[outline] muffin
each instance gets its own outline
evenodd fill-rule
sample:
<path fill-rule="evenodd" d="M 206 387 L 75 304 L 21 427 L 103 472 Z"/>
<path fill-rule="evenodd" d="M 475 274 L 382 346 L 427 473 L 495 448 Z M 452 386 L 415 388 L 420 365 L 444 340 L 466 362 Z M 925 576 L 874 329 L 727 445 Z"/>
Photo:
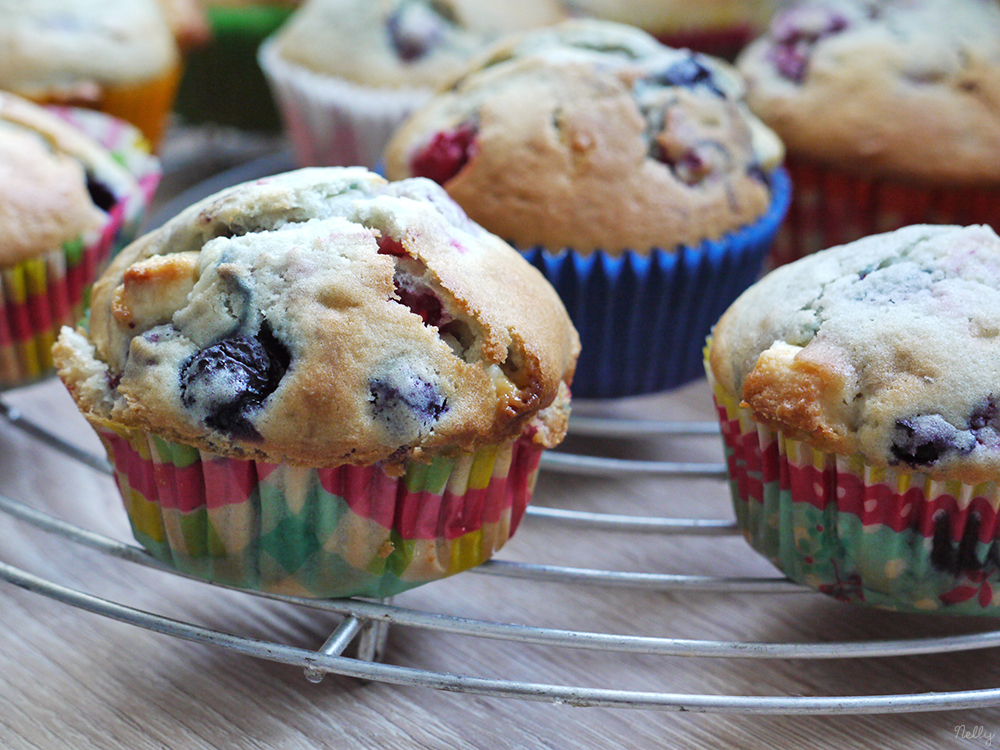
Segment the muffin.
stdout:
<path fill-rule="evenodd" d="M 669 49 L 636 28 L 600 21 L 575 21 L 509 38 L 495 46 L 449 89 L 441 92 L 415 112 L 396 132 L 385 153 L 386 174 L 392 179 L 422 175 L 442 184 L 469 216 L 525 253 L 558 289 L 584 342 L 573 394 L 587 398 L 607 398 L 666 390 L 702 375 L 701 345 L 712 324 L 738 294 L 757 278 L 766 249 L 788 203 L 788 184 L 780 170 L 781 142 L 743 107 L 741 81 L 727 63 L 685 50 Z"/>
<path fill-rule="evenodd" d="M 140 148 L 145 142 L 137 130 L 117 119 L 94 112 L 61 108 L 47 109 L 10 94 L 0 93 L 0 314 L 0 389 L 25 384 L 52 373 L 51 346 L 61 326 L 75 322 L 82 312 L 88 288 L 109 256 L 137 229 L 160 175 L 156 161 Z"/>
<path fill-rule="evenodd" d="M 156 148 L 160 140 L 170 111 L 181 69 L 176 43 L 157 0 L 47 0 L 43 2 L 0 3 L 0 89 L 15 93 L 42 104 L 61 104 L 96 109 L 137 125 Z"/>
<path fill-rule="evenodd" d="M 822 251 L 777 269 L 746 291 L 718 321 L 708 347 L 708 366 L 722 427 L 737 519 L 751 545 L 793 579 L 842 600 L 907 611 L 997 615 L 1000 604 L 994 588 L 1000 581 L 1000 488 L 1000 414 L 997 388 L 1000 354 L 1000 238 L 985 226 L 915 225 Z"/>
<path fill-rule="evenodd" d="M 464 0 L 307 0 L 275 37 L 261 47 L 260 64 L 272 88 L 300 165 L 351 165 L 376 166 L 386 142 L 399 122 L 438 87 L 451 79 L 470 58 L 502 34 L 557 22 L 566 16 L 558 0 L 519 0 L 503 3 Z"/>
<path fill-rule="evenodd" d="M 211 31 L 204 6 L 201 0 L 158 0 L 168 26 L 174 37 L 180 52 L 184 54 L 202 47 L 210 41 Z"/>
<path fill-rule="evenodd" d="M 774 265 L 827 247 L 915 223 L 999 225 L 1000 217 L 1000 6 L 995 0 L 815 0 L 797 3 L 776 15 L 767 34 L 752 44 L 737 62 L 748 81 L 747 104 L 781 136 L 788 149 L 787 165 L 795 188 L 790 216 L 775 247 Z"/>
<path fill-rule="evenodd" d="M 568 4 L 580 15 L 631 25 L 646 31 L 668 46 L 686 48 L 731 60 L 765 28 L 776 0 L 703 0 L 696 2 L 687 0 L 573 0 Z"/>
<path fill-rule="evenodd" d="M 540 452 L 560 442 L 566 430 L 570 384 L 579 341 L 555 292 L 513 249 L 469 220 L 442 190 L 425 179 L 390 183 L 360 167 L 303 169 L 227 189 L 194 205 L 124 250 L 95 285 L 89 329 L 64 329 L 55 348 L 61 378 L 108 450 L 136 537 L 153 555 L 188 574 L 226 585 L 318 597 L 388 595 L 480 564 L 517 528 L 534 485 Z"/>
<path fill-rule="evenodd" d="M 259 45 L 286 22 L 298 3 L 294 0 L 273 0 L 252 2 L 244 0 L 205 0 L 202 4 L 208 35 L 207 42 L 188 52 L 174 111 L 188 123 L 224 126 L 262 133 L 279 133 L 282 123 L 269 88 L 257 61 Z"/>

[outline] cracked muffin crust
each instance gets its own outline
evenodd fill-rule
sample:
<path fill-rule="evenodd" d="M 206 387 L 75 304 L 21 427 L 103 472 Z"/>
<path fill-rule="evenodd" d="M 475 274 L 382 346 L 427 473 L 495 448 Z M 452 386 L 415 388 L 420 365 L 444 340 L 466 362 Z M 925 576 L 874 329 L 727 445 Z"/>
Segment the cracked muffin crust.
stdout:
<path fill-rule="evenodd" d="M 768 32 L 746 49 L 737 62 L 748 83 L 747 100 L 752 110 L 777 132 L 791 152 L 856 173 L 900 176 L 945 184 L 996 183 L 1000 160 L 1000 5 L 990 0 L 801 0 L 774 16 Z"/>
<path fill-rule="evenodd" d="M 203 200 L 124 250 L 95 285 L 89 331 L 64 329 L 55 349 L 60 375 L 85 415 L 93 422 L 142 429 L 218 455 L 304 466 L 396 464 L 460 449 L 470 451 L 526 433 L 545 448 L 559 442 L 566 430 L 568 391 L 580 343 L 554 290 L 513 249 L 472 222 L 437 186 L 423 179 L 389 183 L 362 168 L 317 168 L 296 171 L 236 186 Z"/>
<path fill-rule="evenodd" d="M 1000 239 L 989 227 L 913 226 L 824 251 L 775 270 L 739 297 L 714 327 L 710 353 L 710 371 L 721 390 L 742 400 L 756 419 L 818 449 L 839 455 L 861 454 L 870 465 L 973 483 L 995 481 L 1000 475 L 1000 397 L 996 389 L 1000 370 Z"/>
<path fill-rule="evenodd" d="M 554 250 L 567 247 L 586 253 L 599 249 L 615 254 L 629 248 L 639 252 L 716 239 L 762 216 L 771 199 L 765 175 L 779 165 L 783 150 L 777 138 L 744 108 L 740 77 L 724 62 L 686 51 L 667 48 L 636 28 L 596 21 L 573 21 L 503 40 L 469 68 L 449 89 L 442 91 L 410 117 L 386 148 L 386 170 L 389 177 L 426 176 L 440 183 L 473 219 L 521 248 L 540 245 Z"/>

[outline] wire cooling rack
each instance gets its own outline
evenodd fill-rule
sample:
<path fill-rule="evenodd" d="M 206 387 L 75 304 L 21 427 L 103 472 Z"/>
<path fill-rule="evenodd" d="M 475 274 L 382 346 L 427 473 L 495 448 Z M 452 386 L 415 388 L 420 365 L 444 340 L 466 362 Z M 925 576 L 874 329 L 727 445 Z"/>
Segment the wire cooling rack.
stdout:
<path fill-rule="evenodd" d="M 503 698 L 513 698 L 572 705 L 741 714 L 854 714 L 899 713 L 979 708 L 1000 705 L 1000 689 L 861 696 L 757 696 L 682 694 L 525 682 L 396 666 L 382 662 L 388 627 L 412 628 L 481 638 L 484 651 L 495 641 L 560 649 L 660 656 L 685 656 L 751 659 L 844 659 L 952 653 L 1000 646 L 1000 631 L 941 637 L 833 643 L 738 642 L 641 636 L 564 630 L 458 617 L 397 606 L 390 600 L 318 600 L 245 592 L 246 596 L 257 596 L 340 615 L 340 625 L 317 651 L 238 635 L 158 615 L 122 603 L 101 598 L 30 573 L 0 560 L 0 579 L 53 600 L 141 628 L 251 657 L 301 667 L 307 680 L 319 682 L 327 672 L 372 681 Z M 740 578 L 620 572 L 491 560 L 470 573 L 558 583 L 718 593 L 804 593 L 808 591 L 784 578 Z M 626 516 L 529 507 L 529 522 L 558 524 L 589 531 L 711 536 L 738 534 L 732 521 Z M 543 461 L 543 471 L 605 476 L 646 475 L 724 479 L 722 465 L 632 461 L 548 452 Z M 0 511 L 65 541 L 125 561 L 175 574 L 137 546 L 95 534 L 0 495 Z M 714 433 L 714 424 L 572 418 L 573 435 L 686 438 Z M 0 414 L 6 422 L 72 459 L 103 473 L 111 473 L 107 461 L 49 432 L 0 399 Z M 355 656 L 344 655 L 353 642 Z"/>

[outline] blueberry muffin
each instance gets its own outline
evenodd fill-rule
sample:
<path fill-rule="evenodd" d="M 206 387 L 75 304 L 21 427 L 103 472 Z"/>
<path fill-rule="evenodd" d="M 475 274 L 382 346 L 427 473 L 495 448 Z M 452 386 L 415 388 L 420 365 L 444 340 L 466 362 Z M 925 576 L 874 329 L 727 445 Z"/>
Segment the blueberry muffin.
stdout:
<path fill-rule="evenodd" d="M 483 56 L 451 88 L 441 91 L 400 126 L 386 150 L 386 170 L 391 179 L 421 175 L 439 182 L 473 219 L 527 253 L 558 287 L 585 342 L 575 394 L 605 397 L 661 390 L 701 374 L 700 343 L 719 314 L 758 274 L 761 259 L 787 203 L 787 186 L 779 172 L 782 143 L 744 107 L 742 80 L 728 64 L 710 57 L 666 47 L 636 28 L 600 21 L 573 21 L 506 39 Z M 685 296 L 669 292 L 693 284 L 699 289 Z M 708 253 L 697 250 L 706 241 L 715 248 Z M 756 227 L 750 240 L 744 240 L 747 227 Z"/>
<path fill-rule="evenodd" d="M 775 270 L 744 293 L 719 320 L 709 344 L 708 365 L 721 419 L 737 516 L 750 543 L 792 578 L 842 599 L 898 609 L 996 615 L 1000 602 L 991 588 L 1000 580 L 1000 520 L 1000 422 L 996 378 L 1000 363 L 1000 237 L 984 226 L 916 225 L 816 253 Z"/>
<path fill-rule="evenodd" d="M 554 290 L 513 249 L 469 220 L 444 192 L 425 179 L 389 183 L 361 168 L 312 168 L 236 186 L 200 202 L 125 249 L 95 286 L 89 330 L 64 330 L 55 348 L 61 378 L 108 448 L 136 536 L 156 555 L 186 572 L 231 585 L 315 596 L 385 595 L 477 565 L 503 544 L 516 527 L 533 487 L 540 452 L 563 438 L 578 339 Z"/>
<path fill-rule="evenodd" d="M 411 110 L 452 77 L 486 44 L 507 33 L 554 23 L 567 17 L 559 0 L 518 0 L 501 4 L 475 0 L 307 0 L 261 51 L 260 62 L 273 90 L 301 165 L 353 165 L 375 166 L 393 129 Z"/>
<path fill-rule="evenodd" d="M 73 125 L 74 112 L 51 111 L 13 95 L 0 92 L 0 388 L 24 384 L 52 372 L 51 346 L 60 326 L 74 322 L 81 313 L 87 289 L 113 250 L 134 214 L 147 197 L 136 173 L 129 171 L 97 138 L 100 131 L 130 129 L 122 122 L 89 112 L 98 122 L 86 121 Z"/>
<path fill-rule="evenodd" d="M 0 88 L 44 104 L 54 103 L 93 108 L 115 116 L 139 127 L 155 147 L 162 136 L 180 74 L 180 60 L 174 37 L 157 0 L 48 0 L 44 2 L 0 3 Z"/>
<path fill-rule="evenodd" d="M 737 61 L 748 82 L 747 100 L 751 108 L 780 135 L 789 150 L 788 162 L 796 192 L 787 231 L 781 239 L 778 263 L 828 246 L 913 223 L 997 224 L 1000 192 L 1000 52 L 1000 5 L 991 0 L 802 0 L 775 15 L 767 34 L 752 44 Z"/>

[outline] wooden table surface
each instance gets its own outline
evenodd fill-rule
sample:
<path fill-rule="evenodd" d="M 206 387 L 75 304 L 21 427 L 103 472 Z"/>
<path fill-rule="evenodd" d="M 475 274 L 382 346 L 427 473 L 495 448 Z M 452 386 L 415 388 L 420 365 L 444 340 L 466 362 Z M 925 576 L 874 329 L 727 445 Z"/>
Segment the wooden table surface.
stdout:
<path fill-rule="evenodd" d="M 0 748 L 33 750 L 259 748 L 972 748 L 1000 746 L 1000 710 L 994 708 L 897 714 L 822 716 L 583 707 L 370 682 L 331 674 L 315 685 L 297 668 L 137 628 L 0 581 Z M 834 659 L 772 659 L 650 655 L 510 643 L 398 625 L 390 626 L 384 663 L 424 670 L 531 683 L 689 695 L 766 697 L 878 695 L 979 690 L 1000 687 L 1000 659 L 995 648 L 936 655 Z M 731 594 L 521 581 L 475 571 L 396 596 L 395 606 L 476 619 L 589 632 L 757 643 L 837 643 L 907 639 L 993 632 L 997 621 L 897 614 L 845 605 L 815 593 Z M 339 615 L 227 591 L 97 553 L 0 513 L 0 562 L 97 596 L 210 629 L 315 650 L 341 621 Z M 737 536 L 688 536 L 580 530 L 529 517 L 497 559 L 608 570 L 741 577 L 778 575 Z M 0 420 L 0 494 L 95 532 L 128 542 L 132 541 L 113 481 Z M 727 490 L 718 479 L 584 477 L 547 471 L 539 479 L 537 506 L 648 516 L 731 519 Z M 101 448 L 58 380 L 2 393 L 2 401 L 69 441 L 99 455 Z M 679 439 L 570 439 L 563 448 L 576 453 L 650 460 L 720 462 L 722 453 L 716 436 Z M 703 380 L 668 394 L 604 404 L 579 404 L 576 413 L 676 420 L 712 421 L 709 391 Z M 193 160 L 168 175 L 160 203 L 243 155 L 218 147 L 213 158 Z"/>

